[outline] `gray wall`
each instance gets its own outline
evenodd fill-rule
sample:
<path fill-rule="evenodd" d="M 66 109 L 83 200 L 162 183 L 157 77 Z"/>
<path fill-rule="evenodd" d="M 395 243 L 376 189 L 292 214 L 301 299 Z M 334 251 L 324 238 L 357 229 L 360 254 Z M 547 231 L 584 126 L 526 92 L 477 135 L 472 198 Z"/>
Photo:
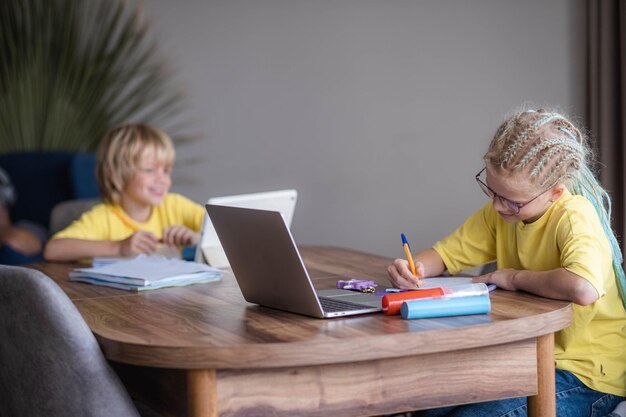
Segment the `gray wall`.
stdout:
<path fill-rule="evenodd" d="M 584 109 L 584 4 L 582 0 L 424 0 L 223 0 L 197 1 L 145 0 L 145 11 L 154 21 L 161 51 L 169 60 L 189 98 L 189 114 L 193 126 L 204 138 L 193 145 L 179 147 L 173 189 L 203 203 L 208 197 L 293 187 L 300 192 L 292 230 L 298 243 L 346 246 L 392 257 L 403 257 L 399 234 L 407 232 L 414 250 L 424 249 L 447 234 L 486 201 L 473 180 L 490 137 L 507 113 L 525 103 L 540 106 L 557 106 L 565 112 L 581 117 Z"/>

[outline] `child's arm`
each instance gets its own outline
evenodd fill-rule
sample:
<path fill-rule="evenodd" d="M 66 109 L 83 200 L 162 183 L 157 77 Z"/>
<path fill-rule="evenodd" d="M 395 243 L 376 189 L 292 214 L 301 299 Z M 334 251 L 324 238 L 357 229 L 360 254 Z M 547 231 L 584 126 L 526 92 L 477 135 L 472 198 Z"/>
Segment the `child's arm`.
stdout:
<path fill-rule="evenodd" d="M 583 306 L 591 304 L 599 298 L 599 294 L 589 281 L 563 268 L 560 268 L 549 271 L 537 271 L 506 269 L 500 270 L 475 278 L 475 282 L 493 283 L 499 287 L 508 290 L 521 290 L 548 298 L 570 301 Z"/>
<path fill-rule="evenodd" d="M 436 276 L 441 275 L 446 269 L 445 265 L 441 257 L 433 248 L 422 251 L 413 257 L 416 269 L 417 277 L 412 274 L 409 267 L 408 261 L 404 259 L 395 259 L 393 263 L 388 268 L 388 274 L 393 285 L 398 288 L 415 288 L 418 283 L 418 278 Z"/>
<path fill-rule="evenodd" d="M 41 253 L 42 246 L 42 242 L 38 236 L 29 229 L 14 226 L 10 226 L 0 234 L 0 248 L 4 245 L 9 246 L 16 251 L 26 256 L 34 256 Z"/>
<path fill-rule="evenodd" d="M 118 241 L 106 240 L 91 240 L 71 238 L 62 238 L 54 239 L 48 242 L 44 250 L 44 258 L 48 261 L 73 261 L 96 256 L 109 257 L 130 256 L 142 253 L 150 253 L 155 251 L 158 240 L 154 234 L 144 231 L 139 231 L 126 239 Z"/>

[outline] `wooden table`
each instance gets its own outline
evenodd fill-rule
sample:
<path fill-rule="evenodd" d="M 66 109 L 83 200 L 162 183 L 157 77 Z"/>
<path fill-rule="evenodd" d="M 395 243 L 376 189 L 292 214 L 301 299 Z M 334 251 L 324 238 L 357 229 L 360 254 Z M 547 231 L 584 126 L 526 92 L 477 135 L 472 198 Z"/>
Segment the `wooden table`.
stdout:
<path fill-rule="evenodd" d="M 321 320 L 273 310 L 246 303 L 232 275 L 227 273 L 220 282 L 136 293 L 68 281 L 67 272 L 73 266 L 65 264 L 44 264 L 35 266 L 54 278 L 74 302 L 97 338 L 106 356 L 115 366 L 130 391 L 166 415 L 175 416 L 365 416 L 519 396 L 529 396 L 529 416 L 555 416 L 553 333 L 567 326 L 572 317 L 571 304 L 498 289 L 492 295 L 491 314 L 437 319 L 409 320 L 378 314 Z M 339 275 L 371 279 L 387 286 L 386 268 L 390 259 L 338 248 L 305 247 L 302 254 L 317 288 L 333 287 Z"/>

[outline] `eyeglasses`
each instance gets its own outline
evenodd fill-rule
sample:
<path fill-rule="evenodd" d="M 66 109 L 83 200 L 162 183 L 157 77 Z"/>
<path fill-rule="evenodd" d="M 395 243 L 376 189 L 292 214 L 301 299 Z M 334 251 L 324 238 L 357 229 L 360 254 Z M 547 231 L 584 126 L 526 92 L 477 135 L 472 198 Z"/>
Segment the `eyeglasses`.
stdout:
<path fill-rule="evenodd" d="M 549 190 L 550 188 L 546 189 L 538 195 L 524 203 L 516 202 L 506 198 L 498 194 L 494 191 L 484 182 L 480 179 L 480 175 L 487 169 L 483 168 L 475 177 L 478 184 L 481 189 L 489 198 L 493 200 L 497 198 L 499 202 L 509 208 L 517 214 L 519 214 L 522 208 L 529 204 Z"/>

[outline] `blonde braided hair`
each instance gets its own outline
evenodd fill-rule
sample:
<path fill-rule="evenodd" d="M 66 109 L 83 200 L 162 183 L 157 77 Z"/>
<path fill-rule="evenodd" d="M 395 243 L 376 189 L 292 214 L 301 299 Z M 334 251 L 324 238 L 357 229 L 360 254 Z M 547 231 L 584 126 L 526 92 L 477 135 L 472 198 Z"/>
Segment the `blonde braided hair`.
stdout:
<path fill-rule="evenodd" d="M 543 191 L 558 184 L 564 184 L 573 194 L 583 196 L 591 202 L 597 212 L 612 249 L 613 267 L 622 301 L 626 308 L 626 281 L 622 263 L 622 251 L 610 224 L 611 214 L 611 203 L 609 195 L 602 187 L 589 167 L 592 154 L 587 138 L 571 120 L 559 113 L 542 110 L 525 110 L 514 114 L 501 124 L 493 138 L 484 157 L 485 164 L 502 174 L 515 173 L 528 170 L 530 182 Z"/>

